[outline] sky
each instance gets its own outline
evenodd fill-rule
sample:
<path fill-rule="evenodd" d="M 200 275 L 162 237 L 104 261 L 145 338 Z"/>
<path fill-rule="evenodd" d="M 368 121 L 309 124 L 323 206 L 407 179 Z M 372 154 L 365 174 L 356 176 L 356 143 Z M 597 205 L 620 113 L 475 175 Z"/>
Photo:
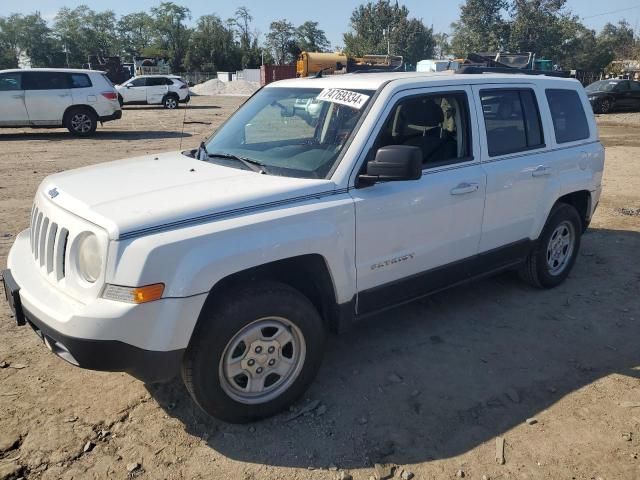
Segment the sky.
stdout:
<path fill-rule="evenodd" d="M 253 27 L 264 35 L 268 30 L 270 22 L 277 19 L 285 18 L 297 26 L 307 20 L 317 21 L 334 47 L 343 45 L 342 34 L 349 30 L 349 19 L 352 11 L 365 0 L 263 0 L 227 0 L 216 2 L 209 0 L 173 0 L 178 4 L 187 5 L 190 9 L 194 20 L 202 15 L 214 13 L 225 19 L 231 17 L 237 7 L 243 5 L 249 8 L 254 18 Z M 64 6 L 72 8 L 84 3 L 96 11 L 111 9 L 119 15 L 139 11 L 148 11 L 152 7 L 159 4 L 161 0 L 112 0 L 108 2 L 92 0 L 0 0 L 0 16 L 16 13 L 31 13 L 38 10 L 46 19 L 52 19 L 58 9 Z M 620 19 L 626 19 L 636 31 L 640 31 L 640 0 L 609 0 L 605 1 L 581 0 L 568 0 L 567 4 L 574 14 L 579 15 L 588 27 L 598 30 L 607 22 L 617 23 Z M 421 18 L 426 25 L 433 25 L 435 32 L 449 32 L 451 23 L 458 18 L 461 1 L 431 0 L 400 0 L 409 10 L 412 17 Z"/>

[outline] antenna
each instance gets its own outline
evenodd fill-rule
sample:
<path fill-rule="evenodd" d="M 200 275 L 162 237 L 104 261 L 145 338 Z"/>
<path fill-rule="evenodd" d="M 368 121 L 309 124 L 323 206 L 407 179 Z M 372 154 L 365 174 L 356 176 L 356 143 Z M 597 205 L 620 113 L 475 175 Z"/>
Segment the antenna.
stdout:
<path fill-rule="evenodd" d="M 182 150 L 182 146 L 184 135 L 184 131 L 188 106 L 190 102 L 186 102 L 185 105 L 183 117 L 182 128 L 180 138 L 179 148 L 180 152 Z M 191 94 L 190 89 L 187 82 L 187 86 L 189 89 L 189 95 Z"/>

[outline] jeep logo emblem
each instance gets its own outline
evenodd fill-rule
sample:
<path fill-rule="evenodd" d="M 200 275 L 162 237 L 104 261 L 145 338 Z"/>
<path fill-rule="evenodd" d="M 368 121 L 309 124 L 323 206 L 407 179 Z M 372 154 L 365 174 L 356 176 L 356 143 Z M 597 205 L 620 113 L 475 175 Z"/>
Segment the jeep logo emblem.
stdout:
<path fill-rule="evenodd" d="M 59 194 L 59 192 L 56 187 L 55 187 L 48 191 L 48 194 L 52 199 L 58 196 Z"/>

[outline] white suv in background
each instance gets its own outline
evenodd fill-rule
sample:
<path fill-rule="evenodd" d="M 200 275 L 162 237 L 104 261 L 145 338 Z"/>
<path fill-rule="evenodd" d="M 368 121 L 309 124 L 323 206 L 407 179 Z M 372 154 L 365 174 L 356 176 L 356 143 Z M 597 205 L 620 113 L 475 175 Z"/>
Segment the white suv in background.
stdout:
<path fill-rule="evenodd" d="M 0 70 L 0 127 L 66 127 L 73 135 L 86 136 L 95 132 L 97 123 L 120 119 L 122 114 L 117 95 L 112 84 L 102 71 L 59 69 L 36 69 L 16 70 Z"/>
<path fill-rule="evenodd" d="M 118 92 L 120 105 L 131 104 L 161 104 L 168 109 L 174 109 L 178 107 L 179 103 L 185 103 L 190 100 L 189 89 L 187 83 L 179 77 L 174 75 L 145 75 L 135 77 L 116 87 Z"/>

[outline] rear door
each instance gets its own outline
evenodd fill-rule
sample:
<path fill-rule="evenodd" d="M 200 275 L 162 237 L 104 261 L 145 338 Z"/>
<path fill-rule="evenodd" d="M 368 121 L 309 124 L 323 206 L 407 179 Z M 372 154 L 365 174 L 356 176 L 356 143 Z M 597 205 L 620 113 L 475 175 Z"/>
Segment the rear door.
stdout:
<path fill-rule="evenodd" d="M 29 123 L 25 102 L 25 93 L 22 84 L 22 76 L 21 72 L 8 73 L 0 74 L 0 105 L 2 105 L 2 109 L 0 109 L 0 125 L 9 126 L 13 126 L 28 125 Z"/>
<path fill-rule="evenodd" d="M 164 77 L 148 77 L 147 80 L 146 99 L 148 104 L 160 104 L 163 100 L 169 89 L 168 85 L 169 81 Z"/>
<path fill-rule="evenodd" d="M 477 117 L 481 133 L 482 164 L 487 176 L 487 187 L 485 209 L 479 251 L 484 252 L 505 250 L 516 256 L 528 250 L 528 242 L 535 227 L 540 203 L 549 179 L 556 172 L 548 160 L 546 143 L 538 104 L 544 93 L 531 84 L 487 84 L 473 87 L 474 95 L 482 110 Z"/>
<path fill-rule="evenodd" d="M 616 97 L 616 105 L 618 108 L 622 108 L 626 109 L 633 108 L 635 103 L 631 89 L 630 83 L 627 79 L 619 82 L 615 87 Z"/>
<path fill-rule="evenodd" d="M 25 90 L 25 102 L 29 120 L 32 125 L 62 125 L 64 113 L 68 107 L 72 105 L 72 98 L 71 94 L 68 74 L 66 72 L 52 71 L 33 71 L 23 73 L 23 83 Z"/>
<path fill-rule="evenodd" d="M 631 81 L 630 84 L 632 96 L 633 103 L 629 107 L 635 110 L 640 110 L 640 82 L 635 81 Z"/>

